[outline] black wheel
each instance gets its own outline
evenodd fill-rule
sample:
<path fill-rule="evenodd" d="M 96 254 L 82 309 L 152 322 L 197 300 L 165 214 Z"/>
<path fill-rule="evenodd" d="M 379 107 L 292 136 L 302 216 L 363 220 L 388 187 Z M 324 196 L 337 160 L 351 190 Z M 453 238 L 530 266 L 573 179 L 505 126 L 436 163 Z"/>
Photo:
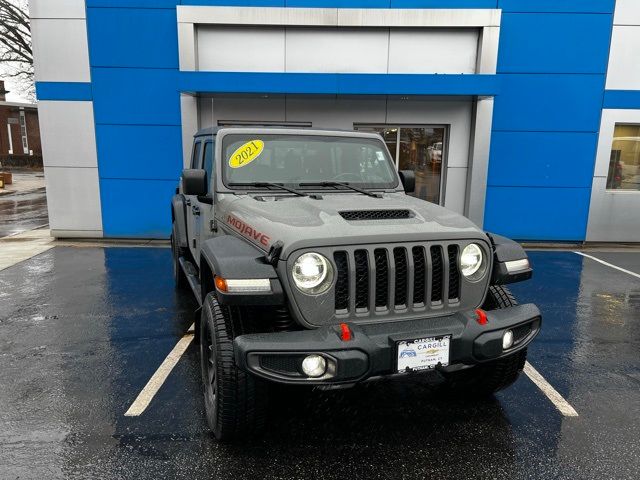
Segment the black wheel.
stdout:
<path fill-rule="evenodd" d="M 173 266 L 173 273 L 175 285 L 177 289 L 182 290 L 187 289 L 188 285 L 188 281 L 186 276 L 179 263 L 179 258 L 186 256 L 186 249 L 179 247 L 176 243 L 176 236 L 175 225 L 173 226 L 171 237 L 171 243 Z"/>
<path fill-rule="evenodd" d="M 209 292 L 203 305 L 200 326 L 200 346 L 201 366 L 206 416 L 210 428 L 218 440 L 227 441 L 258 434 L 263 430 L 264 426 L 267 401 L 267 387 L 265 383 L 238 368 L 235 363 L 233 345 L 234 336 L 242 333 L 243 325 L 242 310 L 220 306 L 213 294 Z"/>
<path fill-rule="evenodd" d="M 488 396 L 509 386 L 515 382 L 524 367 L 528 351 L 524 349 L 509 356 L 464 370 L 447 374 L 444 388 L 448 393 L 478 396 Z M 487 311 L 497 309 L 507 308 L 519 304 L 514 296 L 505 286 L 491 286 L 482 308 Z"/>

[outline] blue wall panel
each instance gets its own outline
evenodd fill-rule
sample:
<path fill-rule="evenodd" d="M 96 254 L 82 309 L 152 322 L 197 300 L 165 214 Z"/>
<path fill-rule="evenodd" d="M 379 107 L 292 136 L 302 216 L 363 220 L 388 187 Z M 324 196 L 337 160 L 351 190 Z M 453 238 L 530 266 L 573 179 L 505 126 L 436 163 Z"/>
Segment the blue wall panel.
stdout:
<path fill-rule="evenodd" d="M 488 8 L 492 9 L 497 8 L 497 0 L 391 0 L 390 5 L 391 8 L 466 8 L 475 9 Z"/>
<path fill-rule="evenodd" d="M 485 212 L 484 230 L 502 234 L 517 240 L 574 241 L 580 241 L 585 238 L 591 188 L 547 188 L 525 187 L 495 187 L 489 186 L 487 190 L 487 204 L 494 206 Z"/>
<path fill-rule="evenodd" d="M 87 20 L 90 33 L 89 37 L 90 61 L 92 66 L 105 67 L 166 68 L 178 68 L 177 20 L 175 9 L 89 8 L 87 12 Z"/>
<path fill-rule="evenodd" d="M 509 40 L 500 43 L 498 67 L 499 73 L 605 73 L 607 68 L 610 35 L 612 27 L 611 18 L 607 15 L 561 14 L 556 15 L 540 14 L 502 14 L 501 38 Z"/>
<path fill-rule="evenodd" d="M 38 100 L 80 101 L 88 101 L 92 99 L 92 87 L 90 83 L 74 82 L 36 82 L 35 87 Z"/>
<path fill-rule="evenodd" d="M 124 8 L 173 8 L 180 3 L 180 0 L 85 0 L 87 7 L 101 7 Z"/>
<path fill-rule="evenodd" d="M 170 180 L 177 181 L 182 169 L 181 127 L 175 126 L 142 126 L 120 125 L 97 125 L 96 131 L 99 173 L 101 178 L 109 178 Z"/>
<path fill-rule="evenodd" d="M 502 78 L 500 95 L 496 96 L 493 126 L 494 130 L 521 131 L 580 131 L 595 132 L 599 127 L 605 75 L 534 75 L 504 74 Z"/>
<path fill-rule="evenodd" d="M 287 93 L 310 94 L 368 94 L 372 95 L 387 94 L 419 95 L 423 94 L 440 95 L 496 95 L 499 91 L 499 78 L 495 75 L 454 75 L 414 74 L 344 74 L 310 73 L 284 73 L 248 72 L 244 73 L 228 72 L 180 72 L 178 83 L 179 91 L 190 92 L 234 93 Z"/>
<path fill-rule="evenodd" d="M 572 12 L 595 13 L 612 13 L 614 9 L 615 0 L 498 0 L 498 6 L 505 12 Z"/>
<path fill-rule="evenodd" d="M 180 103 L 176 83 L 177 70 L 152 69 L 106 68 L 92 68 L 95 119 L 98 124 L 181 125 Z"/>
<path fill-rule="evenodd" d="M 605 92 L 603 108 L 610 109 L 640 109 L 640 90 L 631 91 L 623 90 L 609 90 Z"/>
<path fill-rule="evenodd" d="M 490 186 L 525 186 L 581 188 L 590 188 L 592 184 L 593 168 L 598 137 L 596 133 L 504 132 L 493 132 L 491 143 L 491 156 L 488 180 Z"/>
<path fill-rule="evenodd" d="M 146 179 L 138 180 L 116 179 L 101 179 L 100 186 L 101 193 L 103 230 L 106 237 L 135 238 L 168 238 L 171 230 L 170 202 L 177 185 L 177 180 L 154 180 Z M 132 195 L 135 195 L 135 202 L 132 202 Z"/>

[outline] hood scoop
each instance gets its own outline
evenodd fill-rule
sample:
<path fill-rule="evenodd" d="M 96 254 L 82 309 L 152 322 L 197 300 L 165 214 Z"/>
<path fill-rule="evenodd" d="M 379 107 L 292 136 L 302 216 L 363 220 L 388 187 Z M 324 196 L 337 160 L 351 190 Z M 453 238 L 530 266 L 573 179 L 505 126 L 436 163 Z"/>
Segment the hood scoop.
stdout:
<path fill-rule="evenodd" d="M 383 210 L 361 210 L 343 211 L 339 212 L 344 219 L 350 221 L 373 220 L 409 219 L 415 216 L 413 211 L 405 209 L 385 209 Z"/>

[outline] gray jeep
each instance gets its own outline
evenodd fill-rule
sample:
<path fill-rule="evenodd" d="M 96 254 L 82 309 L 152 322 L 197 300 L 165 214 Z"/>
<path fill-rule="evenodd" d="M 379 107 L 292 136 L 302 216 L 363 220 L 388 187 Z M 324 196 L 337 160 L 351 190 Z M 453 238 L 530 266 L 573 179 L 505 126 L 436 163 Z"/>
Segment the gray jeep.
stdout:
<path fill-rule="evenodd" d="M 524 366 L 527 347 L 541 328 L 541 314 L 534 304 L 519 305 L 503 285 L 528 279 L 532 273 L 527 256 L 518 243 L 484 232 L 463 216 L 408 195 L 416 187 L 413 172 L 396 171 L 385 143 L 377 134 L 324 130 L 273 128 L 215 128 L 196 133 L 190 169 L 185 169 L 172 203 L 172 249 L 176 287 L 192 290 L 200 305 L 196 331 L 199 341 L 207 420 L 217 439 L 229 440 L 258 431 L 264 424 L 269 384 L 307 385 L 322 388 L 344 388 L 382 377 L 426 374 L 438 377 L 444 391 L 485 396 L 512 384 Z"/>

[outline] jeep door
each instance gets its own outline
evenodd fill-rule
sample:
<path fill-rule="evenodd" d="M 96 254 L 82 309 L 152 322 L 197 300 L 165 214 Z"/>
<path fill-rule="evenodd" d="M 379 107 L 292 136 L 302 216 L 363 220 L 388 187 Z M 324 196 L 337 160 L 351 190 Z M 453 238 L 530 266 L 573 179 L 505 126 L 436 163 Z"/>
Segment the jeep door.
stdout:
<path fill-rule="evenodd" d="M 197 264 L 199 261 L 199 257 L 197 254 L 197 220 L 199 217 L 199 203 L 196 195 L 185 195 L 186 203 L 186 223 L 189 248 Z M 196 139 L 192 152 L 192 155 L 190 168 L 195 169 L 202 169 L 202 151 L 203 143 L 200 139 Z"/>
<path fill-rule="evenodd" d="M 195 240 L 195 248 L 193 253 L 199 265 L 200 252 L 202 243 L 212 236 L 211 223 L 214 217 L 213 202 L 213 183 L 214 155 L 215 145 L 214 140 L 210 138 L 203 141 L 203 159 L 201 168 L 205 170 L 206 174 L 208 189 L 206 195 L 200 198 L 196 197 L 194 206 L 196 206 L 194 212 L 195 232 L 194 230 Z"/>

